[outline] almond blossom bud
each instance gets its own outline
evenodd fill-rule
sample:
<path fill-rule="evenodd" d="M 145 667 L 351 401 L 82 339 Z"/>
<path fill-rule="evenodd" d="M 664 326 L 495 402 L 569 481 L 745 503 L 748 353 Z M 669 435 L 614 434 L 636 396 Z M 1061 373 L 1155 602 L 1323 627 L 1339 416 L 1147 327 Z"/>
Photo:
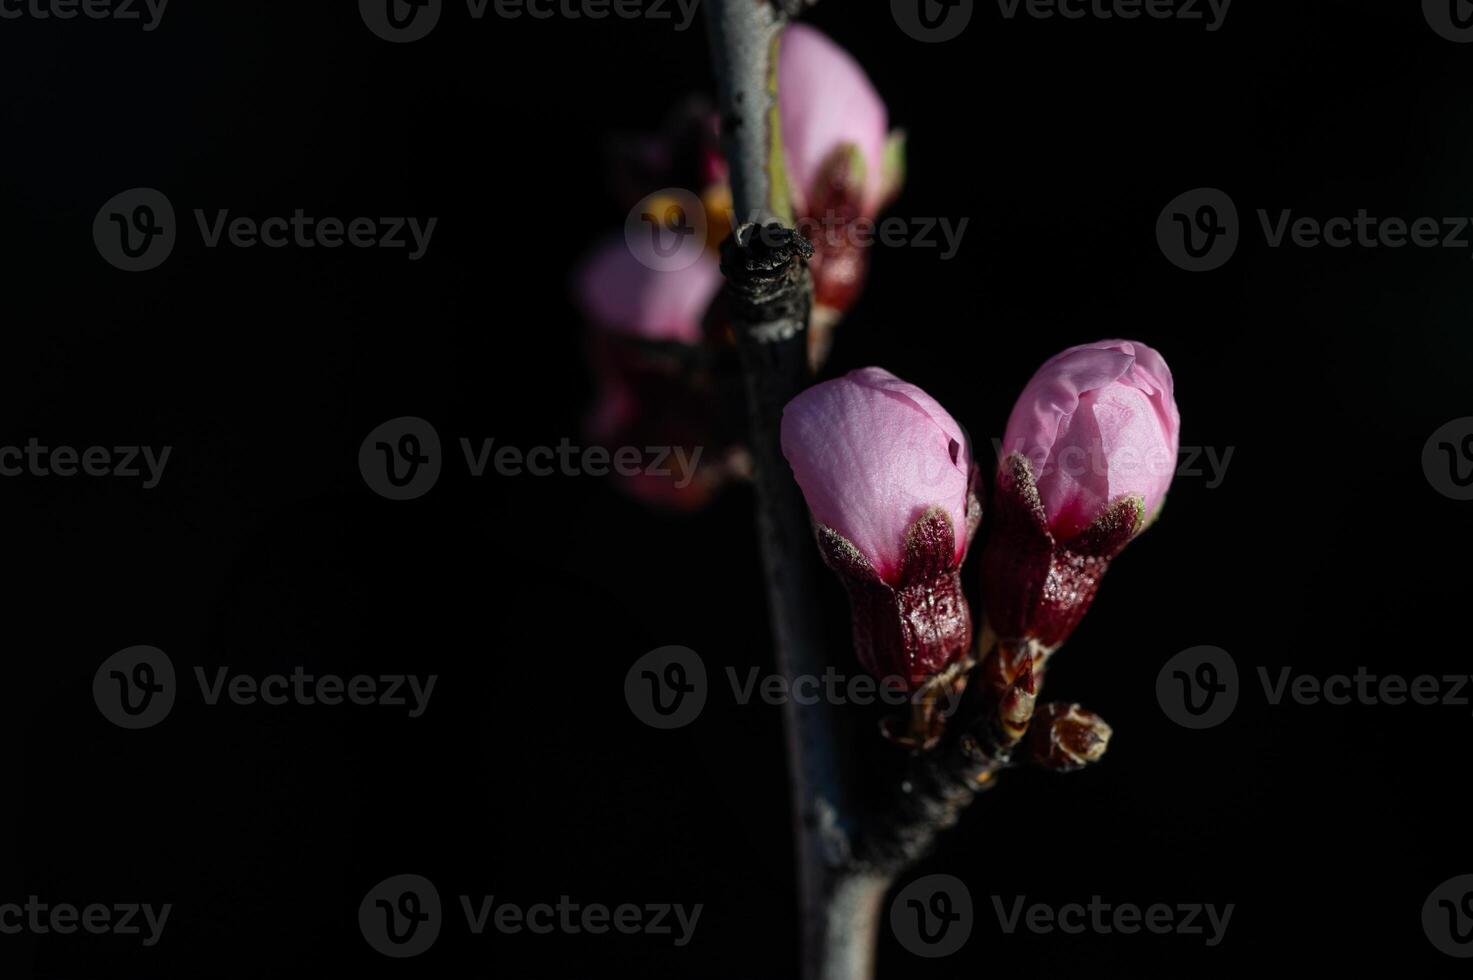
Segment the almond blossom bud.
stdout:
<path fill-rule="evenodd" d="M 1026 386 L 1011 415 L 1004 438 L 994 503 L 995 527 L 983 555 L 984 599 L 991 628 L 1005 644 L 1027 639 L 1046 653 L 1065 641 L 1089 606 L 1109 561 L 1155 518 L 1161 507 L 1176 466 L 1180 423 L 1170 371 L 1157 351 L 1137 342 L 1115 340 L 1073 347 L 1047 361 Z"/>
<path fill-rule="evenodd" d="M 887 108 L 862 68 L 850 55 L 820 31 L 797 22 L 783 30 L 778 57 L 778 100 L 788 188 L 798 228 L 816 245 L 810 267 L 814 282 L 816 337 L 856 300 L 867 269 L 867 249 L 853 227 L 857 221 L 871 219 L 897 194 L 903 178 L 903 138 L 889 132 Z"/>
<path fill-rule="evenodd" d="M 980 506 L 973 492 L 973 467 L 966 433 L 928 394 L 879 368 L 866 368 L 815 386 L 797 396 L 785 407 L 781 427 L 781 446 L 809 506 L 822 556 L 842 581 L 850 595 L 856 651 L 863 666 L 878 677 L 898 676 L 916 688 L 967 652 L 971 636 L 971 616 L 961 588 L 959 571 L 980 520 Z"/>

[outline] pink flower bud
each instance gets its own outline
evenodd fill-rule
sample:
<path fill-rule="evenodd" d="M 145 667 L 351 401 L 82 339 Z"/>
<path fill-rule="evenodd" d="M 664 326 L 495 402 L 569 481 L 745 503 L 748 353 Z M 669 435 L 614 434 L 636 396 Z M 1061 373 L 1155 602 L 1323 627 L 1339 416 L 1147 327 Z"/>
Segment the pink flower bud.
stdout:
<path fill-rule="evenodd" d="M 1094 523 L 1109 505 L 1124 497 L 1139 497 L 1148 522 L 1161 507 L 1177 464 L 1180 418 L 1173 396 L 1172 375 L 1158 352 L 1138 342 L 1115 340 L 1073 347 L 1047 361 L 1031 379 L 1011 413 L 1002 447 L 1004 456 L 1019 452 L 1029 461 L 1052 533 L 1060 540 L 1069 540 Z"/>
<path fill-rule="evenodd" d="M 1072 348 L 1048 360 L 1027 385 L 1008 422 L 993 500 L 993 525 L 983 556 L 983 589 L 989 624 L 1005 647 L 1022 644 L 1044 656 L 1065 641 L 1087 610 L 1111 559 L 1156 516 L 1176 466 L 1180 422 L 1170 371 L 1156 350 L 1131 341 L 1108 341 Z"/>
<path fill-rule="evenodd" d="M 899 676 L 915 687 L 966 652 L 971 636 L 970 614 L 960 586 L 959 570 L 980 519 L 980 507 L 971 489 L 973 468 L 966 434 L 932 397 L 882 369 L 866 368 L 806 390 L 786 406 L 781 425 L 781 446 L 812 513 L 821 552 L 847 588 L 851 601 L 856 649 L 862 664 L 879 677 Z"/>
<path fill-rule="evenodd" d="M 878 211 L 894 173 L 887 172 L 888 117 L 886 107 L 861 66 L 849 54 L 820 31 L 800 22 L 784 29 L 778 57 L 778 92 L 783 144 L 793 204 L 798 214 L 809 214 L 808 201 L 827 178 L 826 171 L 839 155 L 850 158 L 849 178 L 853 180 L 862 212 L 870 216 Z"/>
<path fill-rule="evenodd" d="M 831 340 L 830 333 L 839 316 L 855 302 L 866 278 L 873 228 L 863 228 L 898 191 L 903 177 L 903 139 L 889 132 L 887 108 L 862 68 L 850 55 L 821 32 L 797 22 L 783 31 L 778 58 L 778 97 L 787 182 L 798 230 L 816 246 L 809 265 L 814 285 L 815 313 L 810 333 L 815 363 L 822 363 Z"/>

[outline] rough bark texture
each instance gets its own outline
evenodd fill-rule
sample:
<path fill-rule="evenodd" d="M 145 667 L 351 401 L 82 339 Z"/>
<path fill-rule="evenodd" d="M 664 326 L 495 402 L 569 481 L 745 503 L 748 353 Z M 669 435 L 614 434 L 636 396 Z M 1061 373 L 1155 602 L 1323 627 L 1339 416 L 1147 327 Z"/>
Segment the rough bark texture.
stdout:
<path fill-rule="evenodd" d="M 805 264 L 812 248 L 804 239 L 776 225 L 742 226 L 723 248 L 722 266 L 728 282 L 723 299 L 741 353 L 745 375 L 762 547 L 778 669 L 789 678 L 821 675 L 830 662 L 824 636 L 812 613 L 822 574 L 805 503 L 780 450 L 779 430 L 783 407 L 808 384 L 807 326 L 812 287 Z M 785 721 L 797 845 L 804 977 L 810 980 L 863 980 L 871 975 L 875 931 L 886 882 L 874 874 L 855 874 L 852 857 L 856 807 L 853 788 L 857 775 L 848 750 L 851 721 L 842 717 L 842 707 L 821 701 L 812 705 L 786 704 Z"/>

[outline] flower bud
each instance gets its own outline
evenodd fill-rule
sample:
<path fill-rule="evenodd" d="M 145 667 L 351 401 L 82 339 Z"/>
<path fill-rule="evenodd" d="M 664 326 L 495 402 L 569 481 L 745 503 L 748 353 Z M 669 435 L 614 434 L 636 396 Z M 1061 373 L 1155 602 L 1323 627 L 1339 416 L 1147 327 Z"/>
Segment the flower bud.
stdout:
<path fill-rule="evenodd" d="M 1003 443 L 1003 454 L 1022 453 L 1030 463 L 1051 532 L 1060 540 L 1071 539 L 1092 525 L 1112 502 L 1131 495 L 1140 499 L 1149 522 L 1162 505 L 1176 466 L 1180 420 L 1174 399 L 1172 375 L 1158 352 L 1142 344 L 1129 341 L 1106 341 L 1072 348 L 1048 360 L 1031 379 L 1011 413 Z"/>
<path fill-rule="evenodd" d="M 820 31 L 797 22 L 784 29 L 778 55 L 778 99 L 787 183 L 798 229 L 816 246 L 809 264 L 814 284 L 816 354 L 826 353 L 828 327 L 856 300 L 868 268 L 868 237 L 860 234 L 855 223 L 872 220 L 898 191 L 903 178 L 903 138 L 889 132 L 887 108 L 861 66 L 849 54 Z"/>
<path fill-rule="evenodd" d="M 845 181 L 860 212 L 873 216 L 894 191 L 898 176 L 886 155 L 890 139 L 887 108 L 864 70 L 850 54 L 816 28 L 796 22 L 783 30 L 778 57 L 778 93 L 784 154 L 793 205 L 798 213 L 808 213 L 809 198 L 822 184 L 826 171 L 840 154 L 850 158 Z"/>
<path fill-rule="evenodd" d="M 1086 611 L 1110 560 L 1159 513 L 1176 466 L 1180 422 L 1170 371 L 1157 351 L 1131 341 L 1106 341 L 1069 349 L 1046 362 L 1027 385 L 1011 415 L 1004 438 L 993 507 L 995 526 L 983 555 L 984 599 L 991 628 L 1004 642 L 1031 641 L 1046 652 L 1063 643 Z"/>
<path fill-rule="evenodd" d="M 1102 718 L 1078 705 L 1054 702 L 1042 706 L 1033 722 L 1028 747 L 1032 760 L 1046 768 L 1064 772 L 1080 769 L 1102 758 L 1113 733 L 1112 729 Z"/>
<path fill-rule="evenodd" d="M 980 519 L 980 506 L 973 492 L 971 455 L 965 433 L 933 398 L 882 369 L 866 368 L 806 390 L 786 406 L 781 425 L 781 446 L 809 506 L 822 556 L 843 582 L 850 597 L 856 650 L 863 667 L 879 677 L 899 676 L 915 688 L 968 651 L 971 635 L 971 616 L 961 588 L 959 571 Z"/>

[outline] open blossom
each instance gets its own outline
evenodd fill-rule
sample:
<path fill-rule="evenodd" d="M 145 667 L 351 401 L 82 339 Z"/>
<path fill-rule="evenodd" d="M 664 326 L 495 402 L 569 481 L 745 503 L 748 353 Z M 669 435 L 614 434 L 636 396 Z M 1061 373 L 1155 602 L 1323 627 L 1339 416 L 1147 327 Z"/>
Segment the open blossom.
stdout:
<path fill-rule="evenodd" d="M 810 265 L 815 289 L 816 318 L 820 330 L 852 305 L 862 285 L 869 259 L 864 237 L 856 234 L 855 222 L 873 218 L 898 191 L 902 179 L 901 136 L 890 133 L 886 106 L 861 66 L 848 53 L 820 31 L 799 22 L 784 29 L 778 54 L 778 91 L 781 132 L 789 193 L 798 227 L 816 246 Z"/>
<path fill-rule="evenodd" d="M 812 513 L 820 548 L 827 563 L 837 572 L 850 594 L 857 652 L 866 669 L 881 677 L 899 676 L 915 687 L 965 653 L 970 637 L 970 615 L 960 587 L 959 570 L 980 518 L 980 509 L 972 490 L 972 463 L 966 434 L 945 410 L 926 393 L 879 368 L 866 368 L 818 385 L 798 395 L 783 411 L 781 446 Z"/>
<path fill-rule="evenodd" d="M 1082 618 L 1111 559 L 1152 520 L 1161 507 L 1176 466 L 1180 424 L 1170 371 L 1158 352 L 1139 342 L 1112 340 L 1073 347 L 1048 360 L 1027 384 L 1011 415 L 1004 438 L 994 503 L 995 526 L 983 556 L 984 599 L 991 627 L 1004 642 L 1028 641 L 1045 652 L 1061 645 Z"/>

